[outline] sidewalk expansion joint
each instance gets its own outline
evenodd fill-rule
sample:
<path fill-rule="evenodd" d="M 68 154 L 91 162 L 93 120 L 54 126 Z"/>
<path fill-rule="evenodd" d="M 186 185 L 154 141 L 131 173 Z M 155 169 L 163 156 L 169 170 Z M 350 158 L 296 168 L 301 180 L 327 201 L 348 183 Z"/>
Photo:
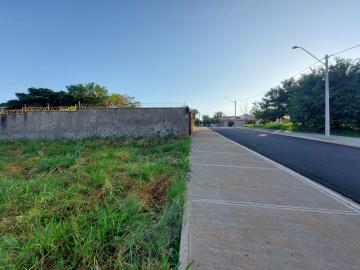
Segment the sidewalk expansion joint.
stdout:
<path fill-rule="evenodd" d="M 197 153 L 206 153 L 221 154 L 236 154 L 240 155 L 249 154 L 245 152 L 244 151 L 242 152 L 234 152 L 220 151 L 216 151 L 200 150 L 192 150 L 192 152 Z"/>
<path fill-rule="evenodd" d="M 260 208 L 269 209 L 282 210 L 297 211 L 317 213 L 331 214 L 335 214 L 350 215 L 360 216 L 360 213 L 355 211 L 339 210 L 319 208 L 303 207 L 293 206 L 289 206 L 270 204 L 252 202 L 238 201 L 219 200 L 213 199 L 190 198 L 189 200 L 190 202 L 194 202 L 210 204 L 214 204 L 234 206 L 240 206 Z"/>
<path fill-rule="evenodd" d="M 296 177 L 294 178 L 304 183 L 325 194 L 330 198 L 334 199 L 348 208 L 357 212 L 360 213 L 360 204 L 359 204 L 332 190 L 310 179 L 275 161 L 247 147 L 228 138 L 221 134 L 217 134 L 227 141 L 251 153 L 265 161 L 270 164 L 289 174 L 290 175 Z"/>
<path fill-rule="evenodd" d="M 245 169 L 251 169 L 268 170 L 272 170 L 279 171 L 282 170 L 278 168 L 264 167 L 260 167 L 244 166 L 230 165 L 216 164 L 198 163 L 191 163 L 191 165 L 198 166 L 218 167 L 238 168 Z"/>

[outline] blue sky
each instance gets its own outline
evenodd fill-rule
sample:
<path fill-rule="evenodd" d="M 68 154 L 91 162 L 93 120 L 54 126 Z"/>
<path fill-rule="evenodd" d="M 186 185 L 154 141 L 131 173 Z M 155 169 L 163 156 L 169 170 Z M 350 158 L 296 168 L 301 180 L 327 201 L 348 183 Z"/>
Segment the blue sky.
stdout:
<path fill-rule="evenodd" d="M 145 103 L 185 103 L 208 114 L 221 110 L 228 114 L 233 114 L 233 105 L 226 100 L 225 96 L 243 100 L 265 91 L 313 63 L 313 59 L 301 52 L 289 49 L 295 44 L 303 46 L 321 58 L 325 53 L 333 53 L 360 43 L 360 0 L 309 0 L 303 1 L 275 0 L 271 1 L 249 0 L 159 1 L 153 0 L 135 1 L 98 1 L 86 0 L 52 1 L 0 0 L 0 102 L 13 98 L 15 92 L 24 92 L 29 87 L 44 87 L 60 90 L 73 83 L 97 82 L 105 86 L 111 91 L 130 95 Z M 356 58 L 360 57 L 360 47 L 341 55 L 345 57 Z M 260 99 L 261 95 L 248 100 Z M 244 101 L 238 107 L 244 107 Z"/>

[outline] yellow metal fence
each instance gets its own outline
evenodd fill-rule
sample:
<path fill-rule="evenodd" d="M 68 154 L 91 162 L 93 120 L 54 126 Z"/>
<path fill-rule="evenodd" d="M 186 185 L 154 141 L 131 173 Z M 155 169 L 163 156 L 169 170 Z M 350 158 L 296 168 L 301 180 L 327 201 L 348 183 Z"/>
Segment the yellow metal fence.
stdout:
<path fill-rule="evenodd" d="M 23 114 L 26 112 L 69 112 L 76 111 L 80 109 L 101 109 L 124 108 L 158 108 L 181 107 L 186 107 L 186 104 L 176 103 L 138 103 L 130 104 L 116 105 L 112 104 L 106 105 L 80 104 L 78 104 L 71 106 L 67 106 L 53 107 L 49 106 L 43 107 L 31 107 L 25 106 L 21 109 L 13 109 L 13 110 L 0 107 L 0 115 L 9 114 Z"/>
<path fill-rule="evenodd" d="M 120 106 L 116 106 L 116 107 L 109 105 L 100 105 L 82 104 L 78 104 L 80 105 L 67 106 L 53 107 L 49 106 L 45 107 L 28 107 L 26 106 L 21 109 L 10 109 L 0 108 L 0 115 L 3 114 L 23 114 L 26 112 L 67 112 L 76 111 L 80 109 L 99 109 L 118 108 L 122 106 Z M 128 106 L 123 106 L 124 107 L 130 107 Z"/>
<path fill-rule="evenodd" d="M 75 111 L 77 110 L 77 106 L 67 106 L 53 107 L 47 106 L 49 107 L 24 107 L 21 109 L 12 109 L 14 110 L 8 109 L 0 108 L 0 114 L 22 114 L 26 112 L 45 112 L 68 111 Z"/>

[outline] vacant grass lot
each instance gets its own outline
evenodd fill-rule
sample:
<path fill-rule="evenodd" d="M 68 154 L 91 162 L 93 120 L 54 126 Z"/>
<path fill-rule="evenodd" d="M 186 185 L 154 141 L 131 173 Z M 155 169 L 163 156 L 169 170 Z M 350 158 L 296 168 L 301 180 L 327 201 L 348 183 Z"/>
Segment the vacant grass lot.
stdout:
<path fill-rule="evenodd" d="M 177 267 L 183 202 L 186 185 L 186 175 L 188 168 L 189 138 L 178 139 L 169 138 L 167 139 L 145 139 L 137 140 L 107 139 L 39 141 L 0 141 L 0 268 L 11 269 L 168 269 Z"/>

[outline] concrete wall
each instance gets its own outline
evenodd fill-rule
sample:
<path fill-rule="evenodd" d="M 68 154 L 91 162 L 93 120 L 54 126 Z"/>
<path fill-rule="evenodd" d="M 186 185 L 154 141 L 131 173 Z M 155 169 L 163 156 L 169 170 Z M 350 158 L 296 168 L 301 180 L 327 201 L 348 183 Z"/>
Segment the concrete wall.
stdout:
<path fill-rule="evenodd" d="M 113 108 L 109 109 L 82 109 L 72 112 L 27 112 L 23 114 L 5 115 L 1 115 L 0 138 L 29 138 L 33 139 L 44 138 L 72 138 L 95 137 L 132 137 L 155 136 L 166 136 L 170 135 L 179 136 L 185 135 L 189 133 L 189 116 L 187 108 Z"/>

